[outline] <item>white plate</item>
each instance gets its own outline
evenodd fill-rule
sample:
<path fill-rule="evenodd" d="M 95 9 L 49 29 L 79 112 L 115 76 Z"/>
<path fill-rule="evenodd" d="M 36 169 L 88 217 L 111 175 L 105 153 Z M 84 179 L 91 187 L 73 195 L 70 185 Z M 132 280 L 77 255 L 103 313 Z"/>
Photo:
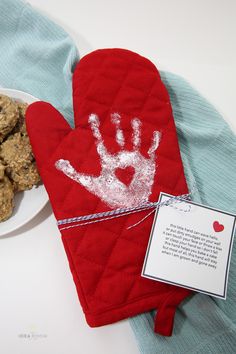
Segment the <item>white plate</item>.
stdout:
<path fill-rule="evenodd" d="M 35 187 L 28 191 L 20 192 L 15 195 L 14 202 L 15 206 L 13 211 L 13 215 L 7 220 L 3 222 L 0 222 L 0 236 L 2 236 L 17 229 L 22 226 L 29 221 L 44 207 L 48 200 L 48 196 L 45 189 L 42 184 L 36 187 Z M 29 104 L 39 100 L 38 99 L 24 92 L 16 90 L 0 88 L 0 93 L 8 96 L 19 101 L 23 101 Z"/>

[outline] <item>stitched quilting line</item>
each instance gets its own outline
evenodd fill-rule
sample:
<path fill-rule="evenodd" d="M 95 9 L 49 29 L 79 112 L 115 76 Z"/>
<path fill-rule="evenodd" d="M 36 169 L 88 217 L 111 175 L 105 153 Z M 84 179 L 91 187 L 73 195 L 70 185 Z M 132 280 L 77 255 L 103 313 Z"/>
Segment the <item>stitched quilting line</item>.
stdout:
<path fill-rule="evenodd" d="M 136 277 L 140 275 L 136 272 L 130 272 L 122 270 L 117 269 L 113 267 L 109 266 L 109 270 L 116 273 L 123 274 L 127 275 L 127 277 Z M 83 255 L 79 254 L 81 255 L 78 255 L 79 258 L 83 258 L 82 259 L 99 267 L 103 267 L 104 266 L 96 262 L 87 256 Z M 137 269 L 138 266 L 140 267 L 140 265 L 134 265 L 133 264 L 133 268 L 136 269 Z M 86 293 L 87 294 L 91 296 L 93 296 L 93 293 L 90 294 Z"/>
<path fill-rule="evenodd" d="M 176 181 L 176 186 L 177 184 L 178 183 L 180 178 L 182 174 L 183 173 L 179 173 L 179 176 Z M 124 238 L 122 236 L 123 232 L 123 231 L 122 229 L 122 234 L 120 234 L 122 235 L 117 235 L 119 239 L 119 237 L 120 236 L 120 238 Z M 109 269 L 111 268 L 107 266 L 106 267 L 102 265 L 101 266 L 105 268 L 107 267 Z M 130 291 L 132 291 L 132 287 L 131 286 Z M 113 249 L 115 247 L 115 243 L 114 245 Z M 99 285 L 98 283 L 97 286 Z M 173 188 L 175 188 L 174 186 Z M 135 241 L 134 243 L 136 243 Z M 112 254 L 112 251 L 111 252 Z M 102 279 L 102 276 L 101 277 Z"/>
<path fill-rule="evenodd" d="M 96 298 L 96 292 L 99 286 L 103 279 L 103 276 L 106 270 L 109 269 L 110 269 L 109 264 L 109 262 L 113 254 L 113 252 L 116 246 L 119 239 L 123 237 L 122 236 L 124 232 L 124 226 L 126 222 L 124 219 L 123 226 L 120 236 L 119 234 L 117 238 L 115 241 L 111 250 L 110 256 L 109 256 L 105 265 L 102 273 L 97 282 L 96 289 L 95 287 L 94 294 L 93 294 Z M 134 284 L 134 281 L 131 287 L 130 285 L 130 287 L 129 291 L 126 295 L 127 300 L 128 299 L 133 288 Z"/>
<path fill-rule="evenodd" d="M 99 71 L 97 66 L 96 68 L 96 74 L 95 76 L 93 71 L 93 76 L 90 82 L 89 83 L 89 87 L 88 85 L 87 90 L 85 93 L 84 91 L 84 96 L 86 96 L 88 91 L 89 91 L 91 87 L 91 86 L 94 82 L 96 78 L 97 80 L 98 75 L 100 75 L 100 74 L 104 68 L 107 57 L 108 59 L 108 55 L 107 53 L 106 57 L 101 60 L 102 64 L 99 67 Z M 78 89 L 74 89 L 74 98 L 75 96 L 77 100 L 77 96 L 79 89 L 79 87 L 76 88 Z M 74 110 L 76 110 L 75 107 L 75 101 L 73 97 L 73 104 Z M 80 98 L 83 99 L 83 98 L 84 97 Z"/>
<path fill-rule="evenodd" d="M 179 174 L 179 178 L 177 179 L 176 184 L 177 184 L 179 179 L 181 176 L 181 174 Z M 110 269 L 110 267 L 106 266 L 102 266 L 105 268 L 106 268 L 106 267 Z M 132 290 L 132 285 L 130 288 L 130 293 Z M 116 244 L 115 242 L 113 249 L 114 248 Z M 122 238 L 123 231 L 122 234 L 120 236 Z M 101 277 L 102 279 L 102 274 Z M 119 238 L 119 234 L 118 237 Z M 105 270 L 107 269 L 103 269 Z M 118 239 L 117 240 L 118 242 Z M 111 252 L 112 254 L 112 251 Z M 97 285 L 98 287 L 98 284 Z"/>
<path fill-rule="evenodd" d="M 128 301 L 125 300 L 125 301 L 115 305 L 108 302 L 102 298 L 98 295 L 96 297 L 88 295 L 86 296 L 93 301 L 94 298 L 100 302 L 102 302 L 107 305 L 106 309 L 103 308 L 97 312 L 90 311 L 86 311 L 86 314 L 90 314 L 99 315 L 105 313 L 107 313 L 112 310 L 117 309 L 124 308 L 122 307 L 127 306 L 130 304 L 155 296 L 156 299 L 158 299 L 156 304 L 155 307 L 155 308 L 160 306 L 158 305 L 161 305 L 160 298 L 161 298 L 163 294 L 157 293 L 157 291 L 155 290 L 145 295 L 139 296 L 138 296 L 135 298 Z M 176 293 L 176 289 L 174 293 L 173 291 L 173 294 Z"/>
<path fill-rule="evenodd" d="M 131 293 L 132 293 L 133 288 L 135 283 L 133 282 L 132 286 L 131 286 L 127 295 L 127 298 L 129 298 Z M 179 182 L 179 178 L 181 177 L 181 175 L 180 173 L 178 180 Z M 124 239 L 122 236 L 121 239 Z"/>
<path fill-rule="evenodd" d="M 90 297 L 91 300 L 95 299 L 99 301 L 100 302 L 101 300 L 104 304 L 109 305 L 106 309 L 102 308 L 97 314 L 101 313 L 105 313 L 110 311 L 114 309 L 119 309 L 130 304 L 131 303 L 138 302 L 141 300 L 149 298 L 153 296 L 154 296 L 158 299 L 159 298 L 161 298 L 161 302 L 159 301 L 160 302 L 157 301 L 156 307 L 160 307 L 163 303 L 162 296 L 162 292 L 161 294 L 154 290 L 144 295 L 138 296 L 134 298 L 129 299 L 129 301 L 126 300 L 118 304 L 110 303 L 105 300 L 98 295 L 97 294 L 95 298 L 94 295 L 88 295 L 87 293 L 87 297 Z M 168 288 L 169 295 L 168 293 L 168 298 L 172 298 L 173 296 L 175 299 L 175 294 L 179 292 L 178 288 L 171 289 L 171 287 L 169 284 L 161 283 L 166 295 L 166 291 Z M 134 281 L 130 289 L 131 291 L 135 283 L 135 281 L 138 276 L 139 278 L 139 275 L 134 275 Z M 86 313 L 92 313 L 96 314 L 96 312 L 94 312 L 90 311 Z M 186 291 L 189 289 L 185 289 Z M 126 298 L 128 298 L 127 295 Z M 165 284 L 165 289 L 164 287 Z"/>
<path fill-rule="evenodd" d="M 69 262 L 71 262 L 71 269 L 72 273 L 76 278 L 77 282 L 78 282 L 82 297 L 83 300 L 85 305 L 87 308 L 88 310 L 90 307 L 88 301 L 88 300 L 85 295 L 85 292 L 77 272 L 76 269 L 75 263 L 71 252 L 69 246 L 65 240 L 64 244 L 66 252 L 67 253 L 69 257 L 68 258 Z M 62 237 L 63 239 L 63 236 Z"/>
<path fill-rule="evenodd" d="M 112 100 L 111 104 L 115 105 L 114 104 L 121 89 L 123 88 L 125 81 L 127 81 L 127 77 L 132 74 L 132 69 L 137 62 L 137 58 L 134 58 L 130 63 L 125 75 L 124 76 L 122 83 L 116 93 Z M 98 103 L 107 107 L 107 104 L 98 100 L 87 96 L 86 99 L 87 100 L 94 101 L 92 102 Z M 154 77 L 154 81 L 153 84 L 155 84 L 156 80 L 156 73 L 152 72 L 154 71 L 150 69 L 150 71 Z M 89 86 L 89 87 L 86 92 L 87 95 L 87 93 L 91 87 L 91 83 Z M 144 101 L 144 104 L 148 96 L 149 94 L 150 96 L 150 92 L 149 92 L 147 96 Z M 93 81 L 94 83 L 95 78 L 99 77 L 98 76 L 98 74 L 97 74 Z M 132 89 L 134 89 L 131 85 L 127 85 Z M 140 65 L 145 68 L 146 71 L 146 66 L 144 65 Z M 130 114 L 130 112 L 125 112 L 125 114 Z M 101 74 L 101 70 L 100 69 L 99 75 Z M 162 100 L 158 99 L 162 102 L 164 101 Z M 149 90 L 152 91 L 152 87 L 151 86 L 151 90 Z M 144 92 L 144 90 L 141 91 Z M 104 64 L 103 66 L 105 66 Z M 152 86 L 154 85 L 150 85 Z M 125 59 L 124 60 L 125 62 Z M 110 78 L 109 79 L 110 81 Z"/>
<path fill-rule="evenodd" d="M 110 305 L 104 311 L 104 307 L 102 310 L 98 311 L 98 315 L 99 313 L 103 313 L 111 311 L 113 309 L 121 308 L 125 305 L 129 305 L 130 303 L 137 302 L 143 299 L 148 298 L 154 295 L 159 296 L 161 296 L 156 293 L 156 291 L 150 292 L 149 293 L 145 295 L 139 296 L 133 299 L 130 299 L 130 301 L 127 301 L 123 302 L 117 306 L 117 304 L 114 305 L 112 302 L 112 304 L 108 302 L 102 298 L 98 295 L 96 295 L 96 298 L 92 293 L 91 295 L 87 293 L 86 294 L 86 298 L 82 287 L 76 271 L 76 275 L 78 279 L 81 289 L 81 290 L 83 294 L 84 300 L 86 303 L 88 309 L 90 309 L 90 306 L 88 305 L 89 301 L 93 300 L 94 299 L 99 300 L 97 301 L 102 302 L 106 305 Z M 132 285 L 134 285 L 137 275 L 134 275 L 134 281 Z M 93 312 L 89 310 L 84 312 L 90 314 Z M 98 266 L 102 267 L 102 265 L 96 264 Z M 78 256 L 82 258 L 84 257 L 82 256 Z M 119 271 L 122 273 L 123 273 L 123 271 Z M 117 269 L 116 272 L 119 272 Z M 89 261 L 91 260 L 86 260 Z"/>
<path fill-rule="evenodd" d="M 116 308 L 117 306 L 112 303 L 107 301 L 103 298 L 98 295 L 95 297 L 93 293 L 90 294 L 88 291 L 86 294 L 86 296 L 91 298 L 92 299 L 94 298 L 102 302 L 107 305 L 113 305 L 106 309 L 106 311 L 108 311 L 112 308 Z M 119 307 L 123 307 L 122 306 L 132 302 L 134 301 L 138 301 L 149 297 L 153 295 L 157 295 L 156 290 L 145 295 L 135 297 L 128 302 L 123 302 L 119 304 Z M 116 273 L 126 274 L 128 278 L 129 277 L 134 277 L 134 281 L 136 280 L 136 278 L 140 276 L 139 275 L 138 273 L 130 273 L 110 267 L 109 269 L 115 272 Z M 79 255 L 79 258 L 81 258 L 89 262 L 90 263 L 94 264 L 99 267 L 102 267 L 102 265 L 98 263 L 94 262 L 94 260 L 89 259 L 86 255 L 86 257 L 83 255 Z M 176 289 L 170 291 L 169 297 L 176 293 Z M 130 292 L 132 290 L 134 283 L 134 282 L 130 288 Z M 128 297 L 126 293 L 126 298 L 130 297 L 129 296 Z"/>
<path fill-rule="evenodd" d="M 99 279 L 95 290 L 94 291 L 94 296 L 96 297 L 95 293 L 96 293 L 98 287 L 100 282 L 102 281 L 102 277 L 107 268 L 110 269 L 110 267 L 108 265 L 110 259 L 112 255 L 114 249 L 116 245 L 118 240 L 121 239 L 124 232 L 124 228 L 122 228 L 121 235 L 118 235 L 117 239 L 116 239 L 115 243 L 112 248 L 110 255 L 105 266 L 104 267 L 104 271 L 102 275 L 101 275 Z M 134 283 L 133 283 L 127 295 L 127 297 L 128 299 L 130 295 L 134 285 Z M 175 186 L 173 189 L 174 189 L 179 181 L 180 178 L 182 174 L 180 173 Z M 126 219 L 124 222 L 125 225 L 126 221 Z"/>
<path fill-rule="evenodd" d="M 105 106 L 109 111 L 110 109 L 111 108 L 107 106 L 107 103 L 103 102 L 100 101 L 91 97 L 86 97 L 86 100 L 92 102 L 96 103 L 97 104 Z M 150 93 L 147 94 L 147 97 L 144 98 L 144 102 L 139 106 L 143 106 L 145 104 L 148 97 L 152 97 L 151 94 L 151 92 L 152 90 L 155 85 L 155 79 L 151 88 Z M 111 104 L 115 106 L 115 103 L 114 103 L 117 98 L 117 96 L 120 91 L 122 87 L 120 87 L 117 91 L 117 92 L 114 97 L 111 103 Z M 120 114 L 129 115 L 130 117 L 130 112 L 118 109 Z M 137 115 L 141 116 L 140 111 L 140 109 Z M 130 73 L 128 71 L 126 79 Z M 141 112 L 143 112 L 143 108 L 142 107 Z M 164 102 L 162 101 L 161 101 L 162 103 Z M 152 125 L 154 125 L 153 123 Z M 123 87 L 123 84 L 122 85 Z"/>
<path fill-rule="evenodd" d="M 97 80 L 100 75 L 101 77 L 106 63 L 106 61 L 109 57 L 110 59 L 109 53 L 107 53 L 106 57 L 102 60 L 103 62 L 101 66 L 99 71 L 96 70 L 96 74 L 93 78 L 89 84 L 85 93 L 84 92 L 84 96 L 86 96 L 86 100 L 90 100 L 96 103 L 98 103 L 105 106 L 109 109 L 111 107 L 108 107 L 107 103 L 103 102 L 99 102 L 98 100 L 94 100 L 94 99 L 88 96 L 88 93 L 91 88 L 92 84 Z M 126 78 L 126 77 L 129 72 L 130 66 L 129 66 L 127 71 L 125 74 L 121 85 L 123 86 L 123 82 Z M 75 89 L 75 94 L 77 94 L 77 90 L 79 90 L 79 88 L 78 87 L 76 91 Z M 111 103 L 114 102 L 114 98 L 116 97 L 116 93 L 115 95 Z M 127 61 L 125 59 L 121 58 L 123 61 Z M 133 59 L 131 63 L 133 63 L 135 59 Z M 118 90 L 119 91 L 120 87 Z"/>
<path fill-rule="evenodd" d="M 119 87 L 113 99 L 112 100 L 112 105 L 115 105 L 115 100 L 116 102 L 117 97 L 122 89 L 123 89 L 125 82 L 126 82 L 129 75 L 135 64 L 136 59 L 133 59 L 126 72 L 123 79 L 122 83 Z"/>

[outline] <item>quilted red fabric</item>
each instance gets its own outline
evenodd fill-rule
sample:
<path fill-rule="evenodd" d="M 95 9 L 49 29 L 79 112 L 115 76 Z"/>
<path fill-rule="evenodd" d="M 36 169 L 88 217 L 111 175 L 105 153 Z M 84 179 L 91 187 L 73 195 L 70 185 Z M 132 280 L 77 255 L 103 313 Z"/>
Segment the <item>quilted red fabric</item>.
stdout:
<path fill-rule="evenodd" d="M 183 194 L 188 192 L 182 164 L 169 96 L 156 68 L 150 61 L 131 51 L 120 49 L 105 49 L 93 52 L 83 58 L 76 67 L 73 77 L 73 93 L 75 124 L 75 129 L 71 129 L 60 113 L 47 103 L 41 102 L 34 103 L 28 108 L 26 116 L 27 128 L 40 173 L 48 193 L 57 220 L 96 213 L 113 209 L 138 205 L 148 201 L 156 202 L 161 191 L 175 195 Z M 177 305 L 192 292 L 185 289 L 141 277 L 141 272 L 153 219 L 153 214 L 134 228 L 126 229 L 140 220 L 149 212 L 142 212 L 77 227 L 61 229 L 62 238 L 82 307 L 89 325 L 93 327 L 108 324 L 153 309 L 157 309 L 155 331 L 168 336 L 172 333 L 174 315 Z"/>

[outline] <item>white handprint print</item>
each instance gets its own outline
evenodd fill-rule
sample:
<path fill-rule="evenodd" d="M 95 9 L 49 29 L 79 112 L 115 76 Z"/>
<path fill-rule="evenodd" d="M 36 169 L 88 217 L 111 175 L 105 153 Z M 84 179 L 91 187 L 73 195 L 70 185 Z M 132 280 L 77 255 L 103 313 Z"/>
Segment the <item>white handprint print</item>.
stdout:
<path fill-rule="evenodd" d="M 97 196 L 109 206 L 112 208 L 133 207 L 147 202 L 152 191 L 152 187 L 154 180 L 156 166 L 155 159 L 155 153 L 159 145 L 161 135 L 159 131 L 154 131 L 152 143 L 148 151 L 149 158 L 145 158 L 139 151 L 141 134 L 141 121 L 135 117 L 131 122 L 133 133 L 132 139 L 133 143 L 133 151 L 129 151 L 123 150 L 125 142 L 123 132 L 120 127 L 120 115 L 117 113 L 112 113 L 111 119 L 116 128 L 116 140 L 122 150 L 116 154 L 110 154 L 107 150 L 104 144 L 99 127 L 100 123 L 98 116 L 94 113 L 89 116 L 89 121 L 93 135 L 96 140 L 97 149 L 101 162 L 101 174 L 97 177 L 77 172 L 68 160 L 61 159 L 56 161 L 55 165 L 58 170 L 62 171 L 65 175 L 79 183 L 89 191 Z M 116 174 L 116 169 L 124 169 L 131 166 L 134 170 L 134 174 L 131 183 L 127 185 L 119 180 Z"/>

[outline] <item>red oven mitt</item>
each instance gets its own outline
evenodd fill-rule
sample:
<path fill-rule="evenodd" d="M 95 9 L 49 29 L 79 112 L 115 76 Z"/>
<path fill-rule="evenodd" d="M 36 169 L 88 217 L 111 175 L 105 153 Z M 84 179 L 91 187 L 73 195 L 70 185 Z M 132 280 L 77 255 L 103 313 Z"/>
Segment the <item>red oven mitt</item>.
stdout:
<path fill-rule="evenodd" d="M 75 124 L 75 129 L 71 129 L 62 115 L 46 102 L 35 102 L 27 109 L 26 118 L 28 132 L 40 173 L 48 193 L 57 221 L 119 208 L 133 207 L 144 203 L 157 201 L 160 191 L 176 195 L 180 195 L 188 192 L 182 164 L 169 96 L 154 65 L 147 59 L 127 50 L 117 49 L 96 50 L 82 59 L 75 69 L 73 77 L 73 93 Z M 153 220 L 153 214 L 134 227 L 128 228 L 142 219 L 150 210 L 94 223 L 85 222 L 79 226 L 75 223 L 63 224 L 59 226 L 70 267 L 87 322 L 92 327 L 105 325 L 153 309 L 157 309 L 155 331 L 167 336 L 171 335 L 176 307 L 191 292 L 185 289 L 141 277 L 141 272 Z"/>

